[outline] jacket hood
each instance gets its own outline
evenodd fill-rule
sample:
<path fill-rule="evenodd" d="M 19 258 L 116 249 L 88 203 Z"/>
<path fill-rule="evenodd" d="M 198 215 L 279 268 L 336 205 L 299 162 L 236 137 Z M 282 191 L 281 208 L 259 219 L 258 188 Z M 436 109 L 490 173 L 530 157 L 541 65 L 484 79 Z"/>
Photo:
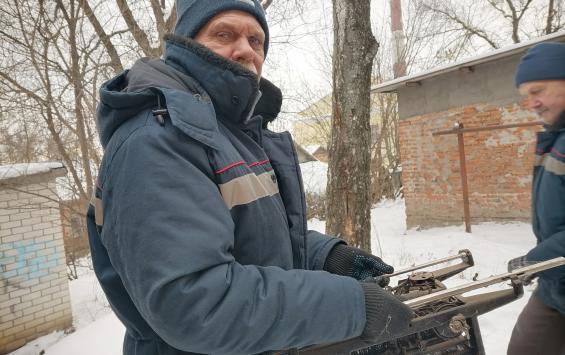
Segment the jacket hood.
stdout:
<path fill-rule="evenodd" d="M 116 129 L 126 121 L 141 112 L 150 109 L 162 108 L 166 105 L 169 110 L 169 115 L 175 108 L 175 104 L 178 100 L 177 96 L 193 96 L 198 93 L 202 98 L 208 97 L 203 89 L 191 78 L 165 64 L 163 60 L 144 58 L 137 61 L 130 70 L 126 70 L 114 78 L 103 84 L 100 90 L 100 101 L 97 111 L 96 122 L 101 143 L 105 147 Z"/>

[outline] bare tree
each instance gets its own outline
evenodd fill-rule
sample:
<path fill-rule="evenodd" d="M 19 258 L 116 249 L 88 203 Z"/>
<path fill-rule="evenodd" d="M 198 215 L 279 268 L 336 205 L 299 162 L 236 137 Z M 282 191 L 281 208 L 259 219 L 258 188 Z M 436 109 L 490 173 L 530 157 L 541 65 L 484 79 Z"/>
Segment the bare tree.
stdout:
<path fill-rule="evenodd" d="M 398 113 L 396 107 L 396 97 L 392 95 L 375 94 L 372 99 L 372 107 L 378 109 L 379 120 L 379 124 L 372 128 L 372 133 L 375 137 L 371 146 L 371 202 L 375 203 L 384 198 L 394 198 L 398 196 L 401 188 L 400 171 L 400 164 L 398 130 Z"/>
<path fill-rule="evenodd" d="M 1 21 L 5 25 L 0 32 L 4 40 L 2 46 L 3 53 L 10 54 L 4 57 L 0 74 L 3 80 L 0 86 L 0 99 L 6 108 L 18 107 L 23 100 L 11 100 L 15 95 L 26 100 L 26 105 L 17 109 L 27 120 L 43 126 L 48 134 L 44 139 L 53 143 L 57 148 L 58 158 L 64 161 L 77 188 L 78 197 L 86 199 L 92 189 L 92 173 L 90 164 L 91 154 L 98 154 L 89 147 L 83 103 L 84 87 L 88 75 L 84 61 L 88 60 L 91 48 L 83 47 L 85 38 L 79 35 L 80 28 L 77 2 L 70 1 L 64 5 L 59 1 L 54 2 L 38 1 L 14 1 L 5 6 Z"/>
<path fill-rule="evenodd" d="M 68 204 L 73 210 L 70 216 L 85 214 L 85 206 L 92 192 L 102 153 L 94 121 L 100 85 L 132 64 L 140 56 L 160 57 L 164 51 L 164 34 L 173 31 L 176 15 L 174 0 L 111 1 L 97 0 L 5 0 L 0 10 L 0 159 L 2 164 L 50 160 L 61 160 L 68 169 L 69 177 L 64 200 L 74 200 Z M 268 0 L 261 2 L 272 16 L 282 21 L 289 14 L 299 14 L 304 5 L 296 0 L 285 2 Z M 292 5 L 300 5 L 293 10 Z"/>
<path fill-rule="evenodd" d="M 328 208 L 326 229 L 329 234 L 338 235 L 346 239 L 350 244 L 370 251 L 370 156 L 369 152 L 370 136 L 370 89 L 372 64 L 378 48 L 378 44 L 372 34 L 370 23 L 370 0 L 333 0 L 334 33 L 332 117 L 332 129 L 329 156 L 328 189 L 327 188 Z"/>
<path fill-rule="evenodd" d="M 0 124 L 3 148 L 0 152 L 3 164 L 47 160 L 62 160 L 69 172 L 69 182 L 63 199 L 78 201 L 70 204 L 74 209 L 69 217 L 85 214 L 85 206 L 92 192 L 97 167 L 100 162 L 101 151 L 94 122 L 98 88 L 101 83 L 123 68 L 118 49 L 111 41 L 113 37 L 128 34 L 128 30 L 120 28 L 109 33 L 99 31 L 105 27 L 85 0 L 7 0 L 0 11 Z"/>
<path fill-rule="evenodd" d="M 565 5 L 563 0 L 457 0 L 417 0 L 418 4 L 436 16 L 435 22 L 442 22 L 445 30 L 437 33 L 433 36 L 437 38 L 444 37 L 448 38 L 449 45 L 442 48 L 441 51 L 456 53 L 450 57 L 457 57 L 462 53 L 471 53 L 484 44 L 495 49 L 507 44 L 507 38 L 511 38 L 512 43 L 518 43 L 526 39 L 555 32 L 565 27 L 562 17 Z"/>

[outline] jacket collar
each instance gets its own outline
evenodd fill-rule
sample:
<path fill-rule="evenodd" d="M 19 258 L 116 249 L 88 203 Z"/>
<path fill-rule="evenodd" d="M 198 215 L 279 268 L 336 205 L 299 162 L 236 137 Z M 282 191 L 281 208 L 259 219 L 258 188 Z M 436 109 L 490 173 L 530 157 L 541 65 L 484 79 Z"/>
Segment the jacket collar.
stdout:
<path fill-rule="evenodd" d="M 561 131 L 565 129 L 565 111 L 563 111 L 555 122 L 551 125 L 547 125 L 546 128 L 550 131 Z"/>
<path fill-rule="evenodd" d="M 237 123 L 244 123 L 250 118 L 261 95 L 259 88 L 258 80 L 256 75 L 233 61 L 228 60 L 216 54 L 207 48 L 188 38 L 172 35 L 166 35 L 165 63 L 182 72 L 194 78 L 201 85 L 211 98 L 217 118 Z"/>
<path fill-rule="evenodd" d="M 540 131 L 537 135 L 536 154 L 541 155 L 545 154 L 551 150 L 555 142 L 558 137 L 565 133 L 565 110 L 552 125 L 543 125 L 547 129 L 544 131 Z"/>

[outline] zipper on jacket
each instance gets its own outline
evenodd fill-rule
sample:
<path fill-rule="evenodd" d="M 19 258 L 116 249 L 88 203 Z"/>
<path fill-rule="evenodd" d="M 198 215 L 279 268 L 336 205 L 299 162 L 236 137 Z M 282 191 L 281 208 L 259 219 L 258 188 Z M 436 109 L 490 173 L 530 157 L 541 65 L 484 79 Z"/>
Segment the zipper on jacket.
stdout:
<path fill-rule="evenodd" d="M 162 107 L 161 102 L 161 96 L 158 92 L 157 95 L 157 109 L 152 110 L 153 115 L 161 126 L 163 126 L 164 125 L 165 117 L 168 113 L 168 111 L 166 107 Z"/>
<path fill-rule="evenodd" d="M 253 116 L 254 111 L 256 106 L 260 99 L 262 95 L 261 91 L 257 91 L 257 93 L 255 96 L 254 100 L 251 105 L 247 114 L 246 115 L 245 119 L 242 121 L 245 123 L 247 123 Z"/>

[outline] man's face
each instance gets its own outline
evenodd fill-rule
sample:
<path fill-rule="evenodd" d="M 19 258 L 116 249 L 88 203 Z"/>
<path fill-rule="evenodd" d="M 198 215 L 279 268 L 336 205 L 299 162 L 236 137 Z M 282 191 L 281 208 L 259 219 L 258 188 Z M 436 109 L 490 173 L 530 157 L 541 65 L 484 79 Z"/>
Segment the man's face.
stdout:
<path fill-rule="evenodd" d="M 553 124 L 557 120 L 559 116 L 565 109 L 565 80 L 544 80 L 540 81 L 533 81 L 520 84 L 519 89 L 519 93 L 526 101 L 527 108 L 538 114 L 546 124 Z"/>
<path fill-rule="evenodd" d="M 230 60 L 237 62 L 260 77 L 264 60 L 264 48 L 265 34 L 262 28 L 253 15 L 242 11 L 230 10 L 221 13 L 212 18 L 198 33 L 194 39 L 199 43 L 207 47 L 219 55 Z"/>

